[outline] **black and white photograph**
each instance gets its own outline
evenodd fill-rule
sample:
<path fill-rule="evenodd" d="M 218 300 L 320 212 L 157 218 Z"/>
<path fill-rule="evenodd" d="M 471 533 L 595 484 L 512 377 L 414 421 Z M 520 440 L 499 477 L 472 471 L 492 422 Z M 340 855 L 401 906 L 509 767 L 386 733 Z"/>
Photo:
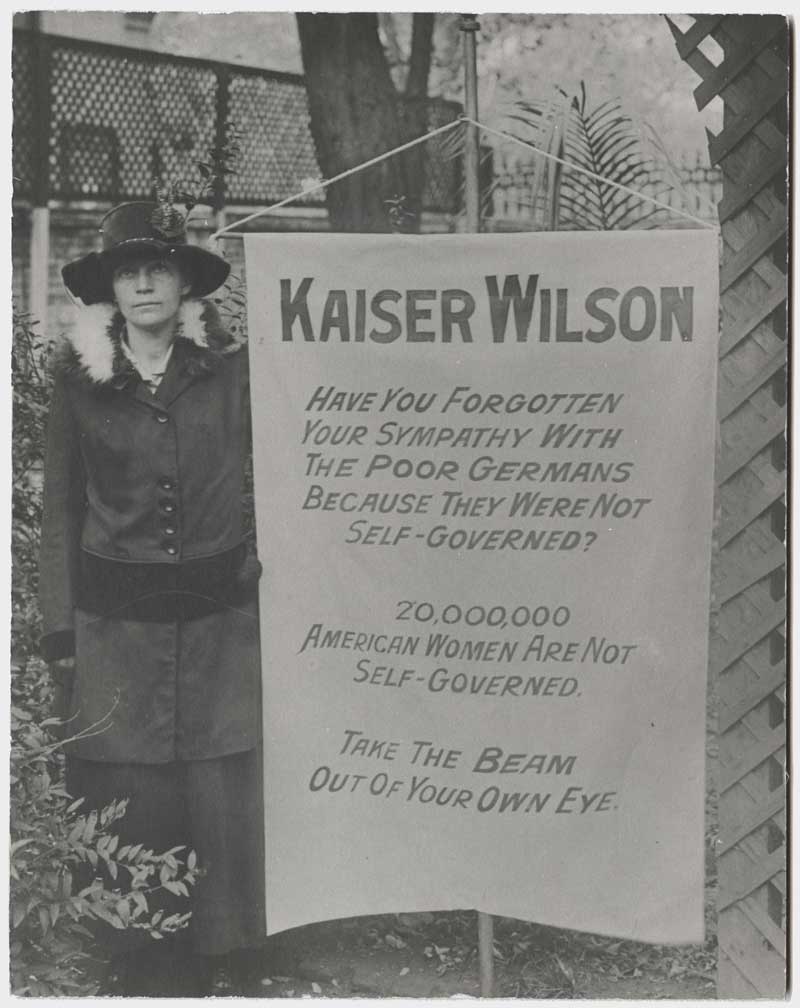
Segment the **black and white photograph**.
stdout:
<path fill-rule="evenodd" d="M 344 999 L 783 1000 L 788 993 L 787 526 L 791 21 L 785 12 L 703 14 L 110 9 L 11 12 L 11 270 L 10 403 L 9 995 L 14 997 Z"/>

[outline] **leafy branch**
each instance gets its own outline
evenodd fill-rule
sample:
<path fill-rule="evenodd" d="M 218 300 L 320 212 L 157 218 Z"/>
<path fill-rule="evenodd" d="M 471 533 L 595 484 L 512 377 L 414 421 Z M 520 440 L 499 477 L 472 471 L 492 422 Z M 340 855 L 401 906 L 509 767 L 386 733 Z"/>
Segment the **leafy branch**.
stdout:
<path fill-rule="evenodd" d="M 141 844 L 121 845 L 113 827 L 127 812 L 127 799 L 115 801 L 102 809 L 81 815 L 82 798 L 71 802 L 61 783 L 61 767 L 53 758 L 61 743 L 54 745 L 45 727 L 49 722 L 38 723 L 29 712 L 12 705 L 10 873 L 11 877 L 10 922 L 12 988 L 16 995 L 50 996 L 95 993 L 95 986 L 82 967 L 90 957 L 86 949 L 93 936 L 86 923 L 101 922 L 117 930 L 137 929 L 157 940 L 186 926 L 191 913 L 169 912 L 158 906 L 166 893 L 185 899 L 199 874 L 195 852 L 180 860 L 181 846 L 159 854 Z M 92 882 L 75 892 L 74 879 L 78 873 L 90 875 Z"/>
<path fill-rule="evenodd" d="M 168 181 L 158 178 L 153 180 L 154 195 L 160 211 L 164 216 L 162 222 L 169 230 L 176 226 L 177 221 L 171 214 L 177 213 L 175 206 L 184 206 L 185 212 L 179 219 L 184 226 L 189 213 L 198 205 L 213 200 L 223 180 L 238 173 L 238 165 L 241 154 L 243 133 L 235 124 L 228 121 L 225 125 L 226 138 L 222 144 L 213 146 L 205 157 L 194 162 L 194 173 L 191 177 Z"/>

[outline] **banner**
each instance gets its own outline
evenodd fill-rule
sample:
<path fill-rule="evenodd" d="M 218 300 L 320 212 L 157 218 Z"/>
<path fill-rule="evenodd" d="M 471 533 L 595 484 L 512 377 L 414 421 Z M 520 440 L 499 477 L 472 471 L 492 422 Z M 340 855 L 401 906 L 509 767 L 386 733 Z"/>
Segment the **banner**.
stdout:
<path fill-rule="evenodd" d="M 702 942 L 705 700 L 717 333 L 717 236 L 711 231 L 441 236 L 275 235 L 246 238 L 257 533 L 265 573 L 261 588 L 266 810 L 266 903 L 270 933 L 319 920 L 378 913 L 467 908 L 569 928 L 653 942 Z"/>

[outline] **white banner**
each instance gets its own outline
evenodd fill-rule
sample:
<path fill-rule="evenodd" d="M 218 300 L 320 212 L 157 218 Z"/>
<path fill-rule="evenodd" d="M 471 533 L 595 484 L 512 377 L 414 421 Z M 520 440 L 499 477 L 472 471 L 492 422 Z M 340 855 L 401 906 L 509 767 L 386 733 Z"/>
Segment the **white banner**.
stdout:
<path fill-rule="evenodd" d="M 245 239 L 258 536 L 265 572 L 261 592 L 266 790 L 266 905 L 270 932 L 325 919 L 373 913 L 468 908 L 585 931 L 655 942 L 703 941 L 704 732 L 717 336 L 717 237 L 712 231 L 455 236 L 273 235 Z"/>

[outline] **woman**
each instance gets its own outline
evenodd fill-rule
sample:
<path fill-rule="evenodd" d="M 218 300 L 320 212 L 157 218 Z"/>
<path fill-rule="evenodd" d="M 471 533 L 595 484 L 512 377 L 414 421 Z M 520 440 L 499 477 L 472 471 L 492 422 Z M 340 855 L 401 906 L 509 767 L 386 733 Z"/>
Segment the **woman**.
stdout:
<path fill-rule="evenodd" d="M 213 956 L 264 943 L 263 819 L 261 811 L 259 653 L 256 591 L 259 567 L 243 536 L 241 495 L 248 440 L 247 354 L 223 329 L 213 304 L 203 299 L 225 281 L 230 268 L 222 258 L 187 243 L 181 218 L 153 204 L 136 202 L 115 207 L 102 221 L 103 250 L 66 265 L 61 273 L 68 291 L 83 305 L 76 331 L 58 350 L 46 458 L 40 589 L 44 628 L 42 646 L 69 721 L 69 736 L 86 736 L 66 743 L 68 792 L 85 797 L 88 810 L 128 796 L 128 811 L 118 825 L 122 843 L 143 843 L 159 852 L 180 845 L 195 850 L 204 873 L 192 894 L 189 932 L 125 952 L 126 994 L 201 995 L 209 992 Z"/>

